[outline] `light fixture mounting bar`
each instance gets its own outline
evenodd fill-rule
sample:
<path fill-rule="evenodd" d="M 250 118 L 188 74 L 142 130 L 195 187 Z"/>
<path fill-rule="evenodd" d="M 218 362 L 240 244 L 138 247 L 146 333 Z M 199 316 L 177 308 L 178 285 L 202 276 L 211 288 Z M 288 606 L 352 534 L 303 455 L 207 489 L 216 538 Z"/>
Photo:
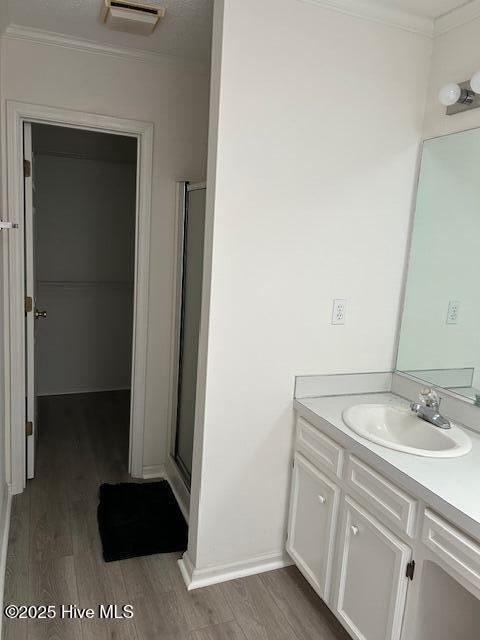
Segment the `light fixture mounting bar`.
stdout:
<path fill-rule="evenodd" d="M 458 85 L 462 91 L 462 95 L 465 90 L 469 92 L 469 101 L 460 101 L 454 104 L 447 107 L 446 112 L 447 115 L 454 115 L 463 112 L 472 110 L 480 107 L 480 95 L 472 91 L 469 79 L 468 81 L 463 82 Z"/>

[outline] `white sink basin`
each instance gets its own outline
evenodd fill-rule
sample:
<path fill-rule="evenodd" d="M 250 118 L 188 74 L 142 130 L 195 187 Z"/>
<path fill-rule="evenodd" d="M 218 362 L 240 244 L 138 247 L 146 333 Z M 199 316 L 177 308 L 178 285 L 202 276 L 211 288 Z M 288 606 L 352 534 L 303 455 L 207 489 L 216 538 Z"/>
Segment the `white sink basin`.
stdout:
<path fill-rule="evenodd" d="M 358 404 L 343 411 L 342 417 L 347 426 L 359 435 L 375 443 L 388 448 L 420 456 L 445 458 L 461 456 L 469 452 L 472 446 L 471 440 L 463 430 L 452 424 L 451 428 L 447 430 L 441 429 L 422 420 L 411 409 L 379 404 Z"/>

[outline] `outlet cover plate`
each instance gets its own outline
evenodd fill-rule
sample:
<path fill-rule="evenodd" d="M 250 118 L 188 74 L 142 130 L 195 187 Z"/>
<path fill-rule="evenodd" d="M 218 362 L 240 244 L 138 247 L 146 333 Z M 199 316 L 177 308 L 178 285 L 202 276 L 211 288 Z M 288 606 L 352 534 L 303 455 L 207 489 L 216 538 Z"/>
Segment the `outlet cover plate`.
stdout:
<path fill-rule="evenodd" d="M 460 300 L 450 300 L 448 306 L 447 316 L 446 323 L 449 324 L 458 324 L 459 320 L 460 304 Z"/>
<path fill-rule="evenodd" d="M 333 302 L 332 316 L 331 325 L 345 325 L 346 309 L 347 300 L 345 299 L 334 299 Z"/>

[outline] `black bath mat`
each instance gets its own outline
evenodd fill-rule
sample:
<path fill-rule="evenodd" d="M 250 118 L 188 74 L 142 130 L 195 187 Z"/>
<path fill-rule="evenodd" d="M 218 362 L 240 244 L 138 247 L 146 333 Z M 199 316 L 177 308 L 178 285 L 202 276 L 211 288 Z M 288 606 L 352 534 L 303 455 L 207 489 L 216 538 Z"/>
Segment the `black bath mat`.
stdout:
<path fill-rule="evenodd" d="M 103 557 L 106 562 L 159 553 L 184 551 L 187 547 L 187 525 L 168 482 L 164 480 L 159 482 L 107 484 L 101 485 L 99 495 L 100 500 L 97 513 L 99 529 L 103 548 Z"/>

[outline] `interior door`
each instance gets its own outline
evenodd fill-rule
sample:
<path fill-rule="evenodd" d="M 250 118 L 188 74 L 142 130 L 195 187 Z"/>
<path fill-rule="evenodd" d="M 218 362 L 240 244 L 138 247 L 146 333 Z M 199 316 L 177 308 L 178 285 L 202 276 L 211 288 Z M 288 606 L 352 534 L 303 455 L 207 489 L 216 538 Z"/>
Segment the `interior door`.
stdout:
<path fill-rule="evenodd" d="M 35 387 L 35 322 L 37 314 L 36 303 L 35 258 L 34 233 L 35 216 L 34 201 L 34 161 L 32 147 L 32 127 L 30 123 L 24 123 L 24 190 L 25 240 L 25 312 L 26 364 L 26 417 L 27 423 L 26 428 L 27 478 L 32 479 L 34 475 L 35 452 L 37 437 L 37 401 Z"/>
<path fill-rule="evenodd" d="M 175 445 L 175 459 L 189 485 L 191 479 L 193 446 L 199 338 L 202 295 L 205 219 L 205 209 L 206 191 L 205 187 L 187 188 L 183 232 L 183 266 L 181 310 L 180 351 L 177 409 L 177 425 Z"/>

